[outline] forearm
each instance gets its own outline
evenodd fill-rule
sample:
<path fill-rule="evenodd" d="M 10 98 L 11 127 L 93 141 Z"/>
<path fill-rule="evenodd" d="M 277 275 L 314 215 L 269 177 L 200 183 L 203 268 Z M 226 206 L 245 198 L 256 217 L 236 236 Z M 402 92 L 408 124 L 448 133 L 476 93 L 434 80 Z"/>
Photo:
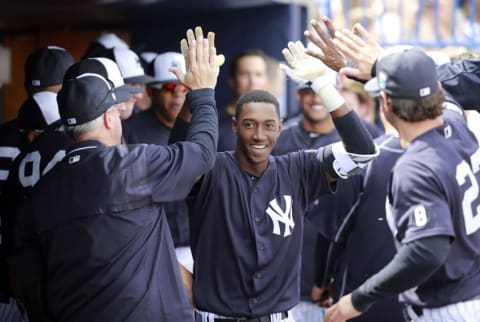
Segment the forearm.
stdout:
<path fill-rule="evenodd" d="M 364 311 L 377 300 L 393 295 L 395 295 L 419 285 L 432 275 L 445 261 L 449 253 L 451 240 L 449 236 L 433 236 L 420 239 L 408 244 L 402 246 L 393 260 L 379 272 L 367 280 L 356 290 L 352 294 L 352 303 L 355 309 L 360 312 Z"/>
<path fill-rule="evenodd" d="M 213 167 L 216 153 L 218 137 L 218 119 L 213 89 L 201 89 L 190 92 L 187 96 L 188 103 L 191 107 L 192 119 L 186 133 L 185 140 L 198 144 L 203 149 L 200 160 L 208 170 Z"/>

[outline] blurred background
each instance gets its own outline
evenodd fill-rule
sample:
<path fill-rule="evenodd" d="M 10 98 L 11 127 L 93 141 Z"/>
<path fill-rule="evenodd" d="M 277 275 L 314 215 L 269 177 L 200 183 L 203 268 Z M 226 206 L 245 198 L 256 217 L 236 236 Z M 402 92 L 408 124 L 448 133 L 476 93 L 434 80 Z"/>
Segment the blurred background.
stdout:
<path fill-rule="evenodd" d="M 241 51 L 247 49 L 261 49 L 269 56 L 281 60 L 281 50 L 291 40 L 304 40 L 303 31 L 309 27 L 309 20 L 326 15 L 332 18 L 337 28 L 349 28 L 358 22 L 365 26 L 385 46 L 401 44 L 415 45 L 452 56 L 467 52 L 476 52 L 480 46 L 480 1 L 474 0 L 411 0 L 407 1 L 393 0 L 188 0 L 2 0 L 0 7 L 0 123 L 15 118 L 19 107 L 27 97 L 23 87 L 24 65 L 27 55 L 37 48 L 48 45 L 56 45 L 68 49 L 77 61 L 82 57 L 90 43 L 104 32 L 113 32 L 127 42 L 132 50 L 139 52 L 150 51 L 154 52 L 179 51 L 179 42 L 188 28 L 200 25 L 206 30 L 216 32 L 217 51 L 226 55 L 226 62 L 221 71 L 216 93 L 218 106 L 225 106 L 232 97 L 228 83 L 229 62 Z M 298 111 L 293 84 L 281 79 L 283 116 L 294 114 Z"/>

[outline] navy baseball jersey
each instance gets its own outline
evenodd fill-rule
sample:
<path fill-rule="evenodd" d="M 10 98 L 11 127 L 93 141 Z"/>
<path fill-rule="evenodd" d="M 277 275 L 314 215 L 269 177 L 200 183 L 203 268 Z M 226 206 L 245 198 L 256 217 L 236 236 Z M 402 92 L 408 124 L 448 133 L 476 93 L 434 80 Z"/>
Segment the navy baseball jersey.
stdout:
<path fill-rule="evenodd" d="M 16 119 L 11 121 L 4 123 L 0 125 L 0 194 L 2 193 L 4 185 L 8 177 L 10 168 L 12 165 L 16 157 L 20 154 L 25 143 L 20 134 L 17 123 Z"/>
<path fill-rule="evenodd" d="M 343 218 L 343 214 L 346 214 L 355 200 L 357 193 L 355 185 L 359 184 L 360 180 L 358 176 L 354 176 L 345 180 L 340 179 L 337 182 L 336 194 L 332 195 L 323 195 L 314 201 L 305 214 L 305 223 L 302 256 L 301 299 L 305 301 L 311 301 L 311 290 L 315 282 L 317 273 L 321 275 L 327 267 L 315 265 L 315 250 L 322 242 L 322 249 L 328 250 L 329 242 L 334 240 L 336 232 L 340 228 Z M 341 140 L 336 129 L 326 134 L 311 133 L 304 130 L 300 119 L 296 125 L 290 127 L 283 131 L 277 141 L 274 153 L 281 154 L 302 149 L 316 149 Z M 336 196 L 337 194 L 342 196 L 341 199 Z M 327 253 L 323 262 L 326 262 Z M 371 132 L 372 137 L 375 134 Z"/>
<path fill-rule="evenodd" d="M 192 322 L 192 312 L 181 278 L 171 236 L 162 210 L 162 203 L 186 198 L 196 178 L 202 175 L 213 166 L 217 134 L 217 118 L 212 89 L 202 89 L 188 94 L 194 116 L 188 138 L 192 142 L 184 142 L 166 147 L 147 144 L 106 146 L 97 141 L 85 141 L 70 146 L 63 160 L 44 176 L 35 187 L 19 219 L 19 242 L 16 248 L 19 275 L 24 284 L 30 283 L 29 295 L 38 289 L 32 287 L 44 282 L 48 309 L 56 321 L 92 321 L 131 322 L 135 321 Z M 201 161 L 191 162 L 198 157 Z"/>
<path fill-rule="evenodd" d="M 289 310 L 299 302 L 300 254 L 302 245 L 303 215 L 309 204 L 320 195 L 331 191 L 325 175 L 325 170 L 316 152 L 297 152 L 278 157 L 270 156 L 267 168 L 260 178 L 253 177 L 241 169 L 232 152 L 218 152 L 215 167 L 203 177 L 201 184 L 193 197 L 189 198 L 192 252 L 195 260 L 193 293 L 195 306 L 200 310 L 226 316 L 243 317 L 255 317 Z"/>
<path fill-rule="evenodd" d="M 156 117 L 152 109 L 150 109 L 134 115 L 128 120 L 123 122 L 123 136 L 127 144 L 148 143 L 148 144 L 167 145 L 169 140 L 171 129 L 164 126 Z M 164 204 L 164 209 L 171 232 L 175 247 L 183 246 L 187 246 L 189 242 L 188 207 L 184 201 L 176 201 Z"/>
<path fill-rule="evenodd" d="M 315 281 L 315 250 L 317 242 L 317 237 L 321 229 L 318 224 L 321 218 L 314 218 L 317 216 L 325 216 L 332 217 L 335 210 L 330 202 L 335 195 L 324 195 L 313 201 L 312 204 L 306 212 L 304 217 L 305 223 L 303 241 L 301 264 L 300 297 L 302 301 L 311 301 L 311 291 Z M 336 129 L 334 129 L 328 133 L 323 134 L 308 132 L 303 128 L 301 120 L 297 120 L 296 124 L 288 128 L 283 130 L 277 140 L 273 154 L 280 155 L 301 150 L 316 149 L 334 142 L 341 140 Z M 343 190 L 343 180 L 337 181 L 337 193 Z M 324 243 L 329 243 L 326 239 Z"/>
<path fill-rule="evenodd" d="M 464 118 L 456 112 L 445 110 L 443 114 L 445 124 L 421 135 L 412 141 L 395 165 L 388 191 L 387 217 L 396 241 L 404 244 L 424 237 L 443 235 L 452 237 L 452 245 L 446 261 L 433 275 L 415 289 L 402 294 L 401 300 L 426 307 L 441 306 L 470 299 L 480 294 L 480 215 L 478 211 L 480 203 L 479 195 L 480 169 L 480 151 L 478 143 L 473 134 L 467 129 Z"/>
<path fill-rule="evenodd" d="M 349 211 L 340 214 L 343 220 L 335 235 L 331 251 L 333 255 L 330 260 L 336 261 L 336 265 L 326 264 L 329 268 L 335 267 L 335 271 L 327 272 L 326 276 L 334 279 L 332 294 L 335 302 L 342 296 L 351 292 L 359 286 L 367 279 L 388 264 L 396 252 L 394 242 L 386 220 L 385 205 L 387 190 L 387 184 L 394 165 L 403 152 L 398 139 L 392 135 L 386 134 L 375 140 L 380 152 L 379 156 L 371 162 L 365 170 L 357 176 L 358 181 L 349 181 L 348 183 L 354 186 L 352 191 L 355 191 L 353 200 L 354 204 L 348 205 Z M 359 317 L 349 320 L 357 322 L 377 321 L 404 322 L 402 307 L 399 303 L 397 298 L 391 297 L 375 303 Z M 341 192 L 334 195 L 338 202 L 346 202 Z"/>
<path fill-rule="evenodd" d="M 42 249 L 48 251 L 45 255 L 47 272 L 46 293 L 49 309 L 59 321 L 191 321 L 192 313 L 182 283 L 166 219 L 161 210 L 161 203 L 186 197 L 193 183 L 193 179 L 201 173 L 198 163 L 189 162 L 198 155 L 198 149 L 188 143 L 167 147 L 148 145 L 106 147 L 95 141 L 88 141 L 72 146 L 64 160 L 42 179 L 36 187 L 20 227 L 25 236 L 38 236 Z M 30 271 L 36 264 L 28 265 Z M 164 278 L 174 274 L 174 279 Z"/>

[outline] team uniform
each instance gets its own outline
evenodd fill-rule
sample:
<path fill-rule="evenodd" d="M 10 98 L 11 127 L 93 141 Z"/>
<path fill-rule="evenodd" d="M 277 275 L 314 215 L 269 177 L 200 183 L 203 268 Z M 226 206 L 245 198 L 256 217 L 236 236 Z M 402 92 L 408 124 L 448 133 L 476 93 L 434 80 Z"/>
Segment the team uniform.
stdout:
<path fill-rule="evenodd" d="M 232 152 L 217 153 L 216 166 L 202 178 L 201 186 L 194 188 L 194 195 L 189 198 L 192 252 L 195 260 L 193 292 L 197 321 L 217 321 L 214 319 L 224 317 L 247 318 L 270 316 L 271 321 L 279 321 L 287 315 L 287 311 L 298 303 L 299 289 L 300 256 L 303 234 L 303 214 L 312 201 L 322 194 L 330 193 L 330 186 L 325 175 L 325 168 L 319 160 L 320 151 L 298 152 L 278 157 L 270 156 L 268 166 L 261 177 L 253 177 L 241 169 Z"/>
<path fill-rule="evenodd" d="M 12 166 L 14 160 L 21 152 L 22 147 L 23 145 L 16 119 L 2 124 L 0 127 L 0 196 L 1 196 Z M 14 308 L 11 303 L 11 296 L 12 294 L 9 276 L 9 271 L 7 263 L 5 259 L 6 257 L 4 223 L 3 225 L 0 220 L 0 252 L 1 256 L 0 261 L 0 317 L 8 317 L 11 321 L 10 312 Z M 0 207 L 2 213 L 4 213 L 4 209 Z M 10 320 L 4 319 L 6 321 Z"/>
<path fill-rule="evenodd" d="M 355 196 L 355 191 L 350 182 L 358 182 L 359 178 L 355 176 L 344 180 L 337 181 L 337 193 L 334 195 L 323 195 L 314 201 L 305 214 L 304 218 L 305 222 L 302 253 L 301 290 L 301 302 L 298 309 L 308 313 L 306 314 L 316 314 L 308 320 L 318 320 L 323 318 L 323 313 L 321 313 L 317 305 L 311 303 L 311 292 L 313 285 L 324 286 L 325 282 L 323 276 L 326 269 L 325 263 L 327 256 L 328 247 L 331 240 L 334 240 L 335 233 L 341 225 L 341 218 L 336 214 L 347 213 L 353 203 Z M 273 153 L 279 155 L 299 150 L 316 149 L 341 140 L 336 128 L 327 134 L 312 133 L 305 130 L 302 125 L 302 119 L 297 119 L 295 125 L 291 124 L 288 128 L 283 130 L 280 135 Z M 324 250 L 324 257 L 320 263 L 315 264 L 316 250 L 318 248 Z M 377 136 L 377 133 L 373 126 L 369 127 L 367 122 L 362 122 L 373 137 Z M 342 195 L 342 200 L 339 200 L 336 194 Z M 316 278 L 316 275 L 321 275 L 323 279 Z M 296 313 L 294 310 L 293 314 L 295 318 Z M 295 319 L 301 321 L 300 317 Z M 316 306 L 311 308 L 312 304 Z"/>
<path fill-rule="evenodd" d="M 443 113 L 444 125 L 433 129 L 419 136 L 409 145 L 404 154 L 395 165 L 388 191 L 387 218 L 397 244 L 404 244 L 430 236 L 449 236 L 453 239 L 447 261 L 430 277 L 416 288 L 403 293 L 399 298 L 408 305 L 411 316 L 415 312 L 414 321 L 476 321 L 480 315 L 480 271 L 480 225 L 476 211 L 478 204 L 478 184 L 480 177 L 478 166 L 480 151 L 478 143 L 473 134 L 466 127 L 464 118 L 457 113 L 448 110 Z"/>
<path fill-rule="evenodd" d="M 198 116 L 190 133 L 191 141 L 167 147 L 152 145 L 127 145 L 105 146 L 97 141 L 85 141 L 71 146 L 62 161 L 39 182 L 34 191 L 19 224 L 18 260 L 22 267 L 28 267 L 28 271 L 21 274 L 24 283 L 31 286 L 44 282 L 48 309 L 56 321 L 142 321 L 183 322 L 192 321 L 192 312 L 183 287 L 166 219 L 161 210 L 163 202 L 185 198 L 192 186 L 195 178 L 202 174 L 212 166 L 216 140 L 216 115 L 214 108 L 213 90 L 200 90 L 190 93 L 190 102 Z M 39 260 L 39 246 L 45 253 L 43 260 Z M 199 156 L 207 162 L 190 162 Z M 45 278 L 31 281 L 36 275 Z"/>
<path fill-rule="evenodd" d="M 8 177 L 10 168 L 12 165 L 16 157 L 20 154 L 25 143 L 22 139 L 18 128 L 17 119 L 4 123 L 0 127 L 0 194 L 2 193 L 4 185 Z"/>
<path fill-rule="evenodd" d="M 295 321 L 301 322 L 304 316 L 309 321 L 322 321 L 324 316 L 324 311 L 311 301 L 311 291 L 315 281 L 315 270 L 316 270 L 314 258 L 317 240 L 323 240 L 324 244 L 329 242 L 321 237 L 321 228 L 316 224 L 318 220 L 315 216 L 320 215 L 331 216 L 332 209 L 329 202 L 334 195 L 324 195 L 313 201 L 311 205 L 304 215 L 304 224 L 301 266 L 300 295 L 300 302 L 291 312 Z M 342 140 L 335 129 L 328 133 L 323 134 L 308 132 L 303 128 L 301 120 L 297 120 L 296 124 L 282 131 L 277 141 L 273 154 L 280 155 L 300 150 L 316 149 L 334 142 Z M 343 189 L 343 182 L 337 182 L 337 193 Z M 319 202 L 323 200 L 326 202 Z"/>
<path fill-rule="evenodd" d="M 155 115 L 153 109 L 149 109 L 134 115 L 128 120 L 123 122 L 124 127 L 123 136 L 127 144 L 147 143 L 165 146 L 168 145 L 171 129 L 162 124 Z M 177 249 L 177 253 L 181 251 L 179 259 L 186 268 L 192 270 L 191 256 L 189 250 L 187 256 L 183 256 L 186 249 L 189 245 L 189 239 L 188 208 L 184 200 L 180 201 L 169 202 L 164 204 L 164 209 L 168 222 L 174 244 Z"/>
<path fill-rule="evenodd" d="M 317 256 L 317 261 L 323 264 L 327 269 L 322 276 L 317 276 L 321 286 L 333 277 L 332 296 L 335 302 L 342 296 L 349 293 L 382 268 L 391 260 L 395 253 L 394 242 L 385 217 L 385 203 L 388 179 L 395 163 L 403 152 L 398 139 L 392 135 L 386 134 L 375 140 L 380 150 L 379 156 L 371 162 L 364 172 L 349 180 L 348 184 L 352 186 L 349 191 L 353 191 L 353 200 L 349 194 L 346 200 L 341 192 L 335 195 L 332 202 L 343 203 L 351 203 L 344 206 L 347 211 L 335 214 L 341 216 L 342 221 L 335 233 L 326 257 L 322 251 Z M 376 302 L 360 316 L 349 320 L 357 322 L 378 321 L 403 322 L 404 320 L 401 306 L 396 298 L 388 298 Z M 350 180 L 355 178 L 359 180 Z"/>

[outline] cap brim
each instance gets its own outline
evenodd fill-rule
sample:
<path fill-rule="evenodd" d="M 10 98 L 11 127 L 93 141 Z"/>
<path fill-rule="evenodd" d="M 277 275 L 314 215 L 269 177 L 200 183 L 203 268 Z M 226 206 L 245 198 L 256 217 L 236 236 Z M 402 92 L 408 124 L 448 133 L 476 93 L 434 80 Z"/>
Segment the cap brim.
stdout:
<path fill-rule="evenodd" d="M 371 95 L 375 96 L 379 94 L 380 90 L 379 86 L 378 85 L 378 81 L 377 77 L 373 77 L 375 78 L 370 79 L 364 86 L 365 91 L 369 92 Z"/>
<path fill-rule="evenodd" d="M 125 78 L 124 81 L 128 83 L 132 83 L 149 84 L 147 83 L 155 82 L 155 79 L 152 77 L 148 75 L 140 75 L 133 77 Z"/>
<path fill-rule="evenodd" d="M 179 83 L 179 80 L 176 78 L 173 78 L 164 80 L 153 79 L 153 81 L 147 84 L 149 86 L 155 88 L 161 88 L 162 84 L 171 83 Z"/>
<path fill-rule="evenodd" d="M 116 88 L 114 92 L 115 94 L 115 104 L 116 104 L 128 101 L 131 98 L 132 94 L 128 89 L 124 88 L 124 86 L 123 86 Z"/>
<path fill-rule="evenodd" d="M 131 94 L 141 93 L 143 92 L 142 89 L 139 88 L 134 86 L 128 85 L 124 84 L 126 85 L 122 85 L 118 87 L 117 88 L 117 89 L 121 89 L 125 91 L 127 91 Z"/>

